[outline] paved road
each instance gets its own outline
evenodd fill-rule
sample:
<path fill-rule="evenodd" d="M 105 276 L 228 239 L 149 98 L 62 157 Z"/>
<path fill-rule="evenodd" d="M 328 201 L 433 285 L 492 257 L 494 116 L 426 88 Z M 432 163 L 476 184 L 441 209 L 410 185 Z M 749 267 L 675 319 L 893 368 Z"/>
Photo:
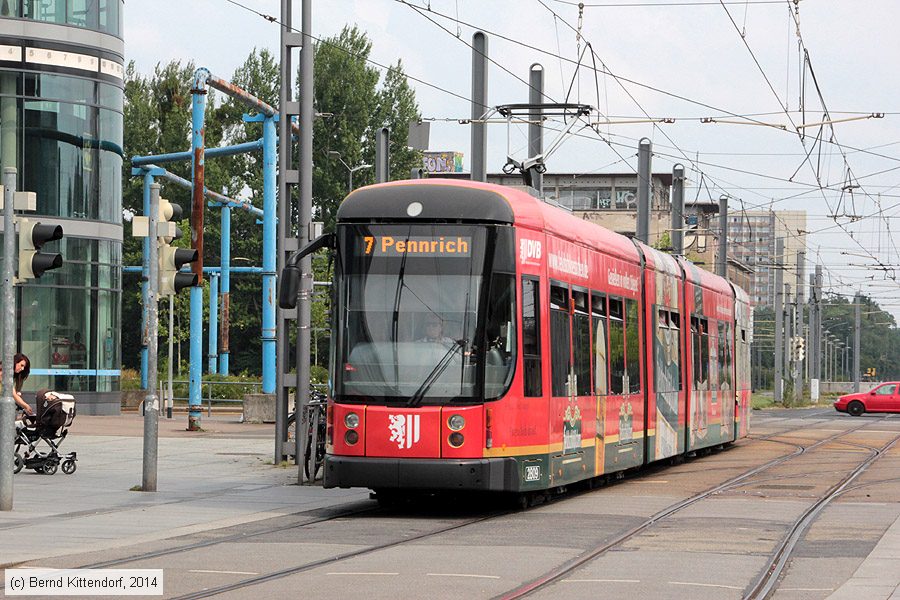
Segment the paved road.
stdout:
<path fill-rule="evenodd" d="M 740 598 L 766 568 L 767 560 L 798 518 L 854 468 L 900 432 L 900 418 L 848 417 L 824 408 L 754 412 L 754 439 L 741 441 L 729 449 L 560 498 L 525 511 L 511 511 L 503 504 L 482 497 L 445 502 L 421 501 L 380 509 L 364 490 L 332 490 L 296 485 L 296 470 L 271 466 L 272 428 L 209 420 L 203 434 L 187 434 L 180 423 L 161 426 L 159 493 L 129 492 L 141 479 L 140 419 L 131 416 L 81 418 L 66 445 L 79 452 L 79 469 L 73 476 L 16 475 L 16 510 L 0 514 L 0 564 L 52 567 L 164 568 L 166 597 L 217 597 L 418 598 L 492 598 L 546 575 L 570 561 L 580 565 L 534 593 L 535 598 L 567 597 Z M 775 598 L 900 598 L 900 448 L 894 447 L 855 480 L 851 489 L 822 508 L 795 546 L 775 592 Z M 765 462 L 790 455 L 801 445 L 809 450 L 668 515 L 605 551 L 595 552 L 663 510 Z"/>

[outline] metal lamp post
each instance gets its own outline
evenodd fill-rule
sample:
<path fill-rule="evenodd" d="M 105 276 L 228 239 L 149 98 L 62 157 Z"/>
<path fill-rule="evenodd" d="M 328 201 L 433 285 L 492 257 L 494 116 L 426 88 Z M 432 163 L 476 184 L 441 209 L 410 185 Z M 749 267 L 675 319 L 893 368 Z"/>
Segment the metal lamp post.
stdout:
<path fill-rule="evenodd" d="M 333 158 L 337 159 L 348 171 L 348 193 L 352 192 L 353 188 L 353 176 L 354 172 L 374 166 L 370 164 L 361 164 L 351 168 L 342 158 L 340 152 L 336 151 L 329 151 L 328 155 Z"/>

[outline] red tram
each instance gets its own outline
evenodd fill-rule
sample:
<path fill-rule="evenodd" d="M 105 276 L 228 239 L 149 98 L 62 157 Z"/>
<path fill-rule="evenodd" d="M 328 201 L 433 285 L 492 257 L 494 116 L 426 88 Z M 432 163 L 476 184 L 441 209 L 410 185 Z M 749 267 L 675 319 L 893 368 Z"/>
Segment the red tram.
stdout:
<path fill-rule="evenodd" d="M 750 402 L 750 357 L 751 314 L 747 294 L 727 281 L 689 263 L 585 221 L 513 188 L 467 181 L 429 179 L 383 183 L 353 191 L 339 207 L 335 234 L 319 240 L 294 257 L 329 244 L 335 251 L 332 358 L 324 487 L 367 487 L 376 490 L 485 490 L 525 492 L 557 487 L 733 441 L 747 434 Z"/>

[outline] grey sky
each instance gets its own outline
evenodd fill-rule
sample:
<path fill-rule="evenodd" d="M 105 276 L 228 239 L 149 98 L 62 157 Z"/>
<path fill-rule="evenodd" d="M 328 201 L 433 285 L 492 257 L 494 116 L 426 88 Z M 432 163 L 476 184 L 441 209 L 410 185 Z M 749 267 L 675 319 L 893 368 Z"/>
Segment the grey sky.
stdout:
<path fill-rule="evenodd" d="M 431 149 L 469 152 L 469 129 L 454 120 L 469 117 L 471 24 L 489 34 L 489 104 L 526 102 L 528 66 L 537 61 L 544 66 L 547 96 L 558 102 L 567 99 L 593 105 L 614 120 L 669 117 L 675 123 L 615 125 L 583 130 L 548 158 L 548 170 L 570 172 L 633 171 L 637 140 L 645 135 L 654 142 L 653 171 L 669 172 L 676 161 L 686 165 L 693 185 L 703 179 L 716 199 L 724 190 L 733 196 L 732 208 L 804 209 L 808 212 L 809 258 L 826 265 L 826 284 L 845 294 L 861 288 L 898 316 L 897 284 L 871 265 L 899 266 L 900 256 L 890 228 L 900 225 L 900 80 L 895 76 L 900 40 L 894 29 L 900 20 L 900 4 L 894 0 L 800 0 L 799 30 L 832 120 L 883 112 L 885 117 L 834 124 L 836 144 L 816 144 L 817 127 L 806 128 L 805 146 L 793 127 L 804 121 L 800 109 L 801 79 L 805 84 L 806 123 L 822 121 L 823 111 L 810 71 L 801 68 L 796 25 L 789 12 L 793 2 L 682 0 L 603 0 L 585 2 L 580 40 L 576 39 L 578 3 L 553 0 L 334 0 L 313 0 L 314 36 L 334 36 L 346 24 L 356 24 L 373 40 L 372 60 L 385 66 L 402 60 L 415 88 L 422 115 L 439 120 L 431 125 Z M 131 0 L 126 6 L 126 55 L 145 74 L 158 62 L 190 59 L 228 78 L 254 47 L 266 47 L 277 53 L 278 26 L 226 0 Z M 508 153 L 521 159 L 526 141 L 525 127 L 498 125 L 489 126 L 489 171 L 499 171 Z M 753 120 L 787 128 L 700 122 L 705 116 L 738 121 L 733 115 L 754 115 Z M 237 0 L 263 13 L 278 17 L 279 0 Z M 574 60 L 589 42 L 596 56 L 587 53 L 573 84 Z M 877 215 L 853 223 L 849 218 L 830 219 L 831 214 Z M 842 191 L 850 167 L 854 194 Z M 594 61 L 616 75 L 593 74 Z"/>

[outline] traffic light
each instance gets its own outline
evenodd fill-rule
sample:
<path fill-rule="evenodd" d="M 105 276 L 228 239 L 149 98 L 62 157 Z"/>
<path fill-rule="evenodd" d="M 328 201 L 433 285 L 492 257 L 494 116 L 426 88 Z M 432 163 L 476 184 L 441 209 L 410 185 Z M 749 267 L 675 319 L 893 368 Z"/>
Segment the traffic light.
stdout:
<path fill-rule="evenodd" d="M 182 209 L 180 205 L 172 203 L 160 197 L 159 204 L 159 219 L 158 223 L 159 243 L 159 295 L 176 295 L 180 290 L 197 284 L 197 274 L 189 272 L 179 272 L 182 266 L 196 261 L 198 256 L 196 249 L 179 248 L 169 245 L 173 240 L 181 237 L 181 232 L 177 226 L 177 221 L 182 217 Z"/>
<path fill-rule="evenodd" d="M 18 275 L 18 281 L 39 278 L 45 271 L 60 268 L 63 263 L 62 254 L 41 252 L 42 245 L 50 241 L 63 239 L 63 228 L 59 225 L 47 225 L 32 221 L 26 218 L 18 218 L 19 230 Z"/>

